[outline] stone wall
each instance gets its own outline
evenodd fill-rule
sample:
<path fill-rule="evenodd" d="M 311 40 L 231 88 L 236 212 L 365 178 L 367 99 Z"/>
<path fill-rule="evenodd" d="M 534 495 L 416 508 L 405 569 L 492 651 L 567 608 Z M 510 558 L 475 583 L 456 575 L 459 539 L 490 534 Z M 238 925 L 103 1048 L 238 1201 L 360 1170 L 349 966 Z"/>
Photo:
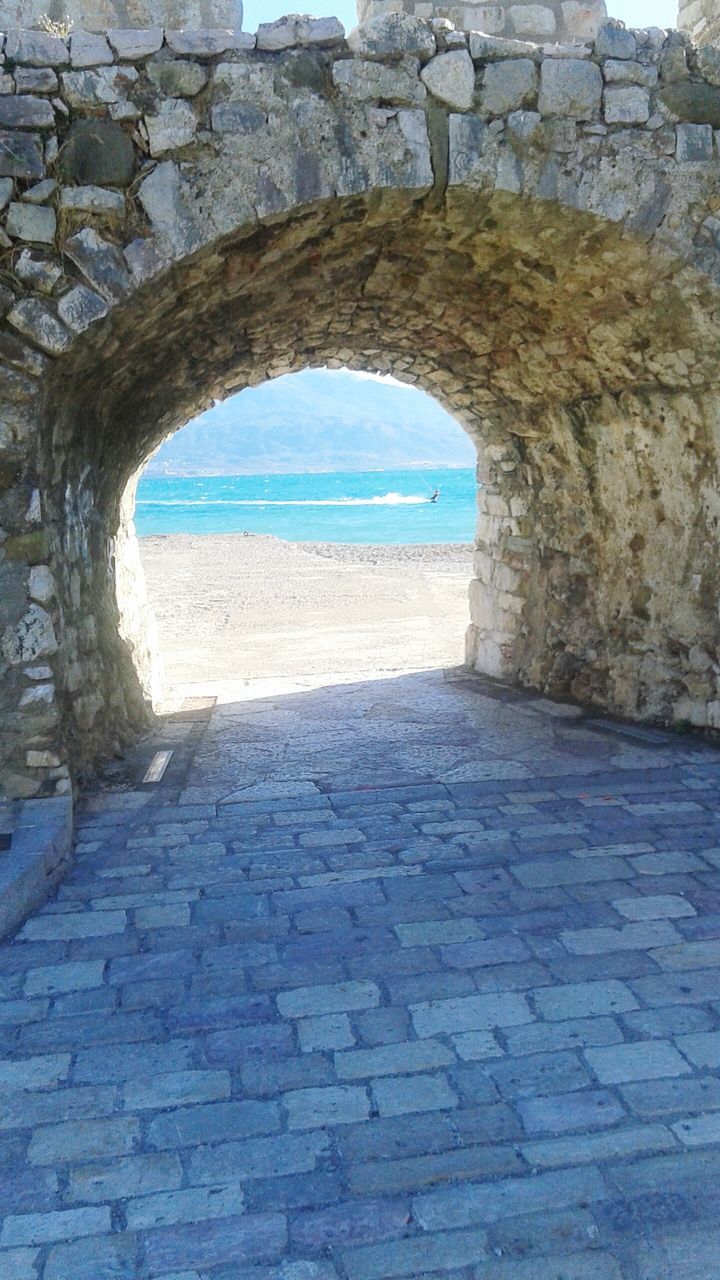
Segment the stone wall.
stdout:
<path fill-rule="evenodd" d="M 538 3 L 520 3 L 516 0 L 501 0 L 497 3 L 454 3 L 450 0 L 357 0 L 358 13 L 361 23 L 389 13 L 406 13 L 425 19 L 433 17 L 448 20 L 459 30 L 481 32 L 492 35 L 545 43 L 561 43 L 594 38 L 607 15 L 604 0 L 542 0 Z"/>
<path fill-rule="evenodd" d="M 398 15 L 375 20 L 346 38 L 337 20 L 295 18 L 262 26 L 255 37 L 227 31 L 120 31 L 61 39 L 13 32 L 4 40 L 0 109 L 0 790 L 12 796 L 68 791 L 73 778 L 137 734 L 150 716 L 151 660 L 130 514 L 133 479 L 154 448 L 213 400 L 283 372 L 317 364 L 388 372 L 437 396 L 477 445 L 480 508 L 467 657 L 481 671 L 643 719 L 720 728 L 720 509 L 720 319 L 719 54 L 676 33 L 631 32 L 613 23 L 571 50 L 457 31 L 444 24 Z"/>
<path fill-rule="evenodd" d="M 167 27 L 173 29 L 213 27 L 241 30 L 243 13 L 242 0 L 0 0 L 0 30 L 23 28 L 38 28 L 46 18 L 61 24 L 71 23 L 74 30 L 98 32 L 114 28 L 138 28 Z"/>
<path fill-rule="evenodd" d="M 687 31 L 698 44 L 708 43 L 716 45 L 720 44 L 720 5 L 717 0 L 679 0 L 678 19 L 678 27 L 682 30 Z"/>

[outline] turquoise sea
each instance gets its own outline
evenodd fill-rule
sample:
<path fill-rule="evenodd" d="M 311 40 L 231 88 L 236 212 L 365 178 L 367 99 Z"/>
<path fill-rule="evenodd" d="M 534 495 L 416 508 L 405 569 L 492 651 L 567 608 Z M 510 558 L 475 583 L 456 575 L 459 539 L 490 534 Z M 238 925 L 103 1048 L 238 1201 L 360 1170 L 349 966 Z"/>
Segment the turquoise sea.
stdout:
<path fill-rule="evenodd" d="M 143 476 L 138 487 L 136 521 L 138 535 L 244 533 L 268 534 L 291 541 L 341 542 L 362 544 L 453 543 L 473 542 L 476 522 L 476 486 L 473 468 L 413 470 L 228 476 L 167 477 Z M 440 489 L 439 501 L 432 503 L 429 498 L 436 487 Z"/>

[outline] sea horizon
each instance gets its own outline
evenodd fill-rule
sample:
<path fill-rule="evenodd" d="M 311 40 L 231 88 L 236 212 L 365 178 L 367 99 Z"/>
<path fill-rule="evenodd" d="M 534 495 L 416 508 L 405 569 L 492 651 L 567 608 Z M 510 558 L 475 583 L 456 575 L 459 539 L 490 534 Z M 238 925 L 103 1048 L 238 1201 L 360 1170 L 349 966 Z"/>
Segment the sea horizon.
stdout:
<path fill-rule="evenodd" d="M 476 486 L 474 467 L 413 464 L 402 468 L 331 471 L 219 473 L 184 475 L 143 475 L 138 485 L 135 521 L 138 536 L 245 533 L 268 534 L 293 542 L 339 542 L 382 545 L 473 542 L 475 530 Z"/>

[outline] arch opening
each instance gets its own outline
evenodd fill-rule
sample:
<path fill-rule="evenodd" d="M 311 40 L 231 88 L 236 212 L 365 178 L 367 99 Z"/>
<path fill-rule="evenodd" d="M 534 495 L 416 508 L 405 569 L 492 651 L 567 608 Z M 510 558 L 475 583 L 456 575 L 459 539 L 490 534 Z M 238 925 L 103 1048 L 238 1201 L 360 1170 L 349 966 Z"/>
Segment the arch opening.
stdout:
<path fill-rule="evenodd" d="M 234 683 L 460 665 L 463 659 L 475 524 L 475 449 L 463 429 L 425 392 L 388 376 L 314 368 L 268 381 L 221 402 L 169 438 L 149 460 L 137 484 L 135 522 L 159 662 L 152 683 L 155 705 L 166 707 L 181 696 L 227 690 Z"/>

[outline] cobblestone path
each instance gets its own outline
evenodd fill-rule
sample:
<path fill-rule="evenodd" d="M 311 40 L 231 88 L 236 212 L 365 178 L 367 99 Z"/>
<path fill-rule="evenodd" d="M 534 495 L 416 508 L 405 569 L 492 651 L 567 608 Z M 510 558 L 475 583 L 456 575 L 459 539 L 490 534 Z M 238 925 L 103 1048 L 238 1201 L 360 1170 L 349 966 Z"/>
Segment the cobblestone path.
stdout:
<path fill-rule="evenodd" d="M 199 702 L 166 721 L 120 777 L 88 794 L 80 811 L 77 866 L 54 900 L 0 949 L 0 1280 L 377 1280 L 430 1275 L 455 1280 L 717 1280 L 720 1270 L 720 850 L 717 809 L 720 753 L 687 739 L 617 732 L 540 701 L 504 694 L 467 675 L 432 672 L 334 684 L 252 689 L 208 715 Z M 161 784 L 138 784 L 153 749 L 175 750 Z"/>

